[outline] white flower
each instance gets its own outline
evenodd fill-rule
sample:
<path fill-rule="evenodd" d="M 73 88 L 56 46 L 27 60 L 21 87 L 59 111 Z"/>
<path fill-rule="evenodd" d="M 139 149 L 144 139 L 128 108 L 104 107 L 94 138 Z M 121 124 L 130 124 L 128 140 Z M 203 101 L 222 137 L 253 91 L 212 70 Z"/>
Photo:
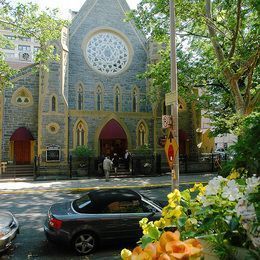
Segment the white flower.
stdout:
<path fill-rule="evenodd" d="M 232 216 L 229 215 L 225 217 L 226 224 L 227 222 L 229 224 L 232 219 Z"/>
<path fill-rule="evenodd" d="M 222 197 L 225 198 L 226 198 L 231 201 L 235 201 L 242 197 L 242 195 L 239 190 L 239 185 L 237 184 L 235 180 L 231 180 L 229 181 L 228 181 L 227 185 L 223 188 Z"/>
<path fill-rule="evenodd" d="M 245 198 L 241 198 L 238 202 L 235 209 L 236 209 L 236 211 L 237 215 L 241 217 L 242 222 L 250 221 L 254 221 L 256 218 L 256 214 L 255 209 L 253 204 L 249 204 L 248 202 Z"/>
<path fill-rule="evenodd" d="M 221 176 L 217 176 L 219 177 L 216 177 L 209 181 L 208 185 L 206 186 L 205 195 L 217 195 L 220 190 L 221 186 L 221 183 L 227 180 Z"/>
<path fill-rule="evenodd" d="M 246 182 L 247 186 L 246 187 L 246 194 L 249 194 L 255 192 L 256 188 L 256 187 L 260 185 L 260 177 L 253 176 L 253 177 L 247 179 Z"/>

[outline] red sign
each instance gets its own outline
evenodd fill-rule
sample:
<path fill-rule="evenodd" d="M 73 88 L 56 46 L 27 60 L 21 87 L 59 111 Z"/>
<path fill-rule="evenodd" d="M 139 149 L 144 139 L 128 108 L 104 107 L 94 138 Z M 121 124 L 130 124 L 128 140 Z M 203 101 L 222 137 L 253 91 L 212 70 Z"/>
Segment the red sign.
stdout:
<path fill-rule="evenodd" d="M 177 152 L 179 148 L 177 143 L 174 137 L 173 136 L 173 131 L 171 130 L 168 131 L 166 142 L 165 145 L 165 152 L 167 157 L 168 163 L 170 168 L 172 168 L 174 163 Z"/>

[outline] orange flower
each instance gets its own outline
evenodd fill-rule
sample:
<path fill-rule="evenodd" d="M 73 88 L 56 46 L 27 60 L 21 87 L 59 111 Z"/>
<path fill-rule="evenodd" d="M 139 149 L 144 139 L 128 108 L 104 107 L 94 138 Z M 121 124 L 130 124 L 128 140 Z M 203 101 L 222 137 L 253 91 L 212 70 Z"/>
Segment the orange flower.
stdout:
<path fill-rule="evenodd" d="M 139 246 L 137 246 L 133 251 L 131 256 L 131 260 L 151 260 L 153 259 L 151 255 L 146 252 Z"/>
<path fill-rule="evenodd" d="M 165 246 L 168 242 L 173 241 L 179 241 L 180 239 L 180 233 L 177 229 L 174 233 L 170 231 L 164 232 L 161 236 L 159 240 L 160 245 L 163 251 L 165 251 Z"/>
<path fill-rule="evenodd" d="M 152 258 L 153 259 L 158 259 L 158 258 L 163 252 L 159 242 L 154 242 L 156 243 L 149 243 L 145 248 L 143 251 L 149 254 Z"/>
<path fill-rule="evenodd" d="M 184 260 L 189 259 L 190 253 L 190 247 L 188 245 L 181 241 L 169 241 L 165 246 L 165 248 L 166 252 L 172 256 L 177 259 L 181 259 Z"/>
<path fill-rule="evenodd" d="M 170 256 L 166 253 L 164 253 L 160 255 L 158 259 L 159 260 L 171 260 L 174 258 Z"/>
<path fill-rule="evenodd" d="M 185 240 L 184 243 L 190 247 L 190 257 L 191 255 L 192 257 L 193 255 L 193 259 L 197 259 L 195 258 L 194 257 L 197 257 L 199 260 L 202 253 L 202 246 L 200 242 L 198 241 L 200 240 L 194 239 L 187 239 L 189 240 Z"/>
<path fill-rule="evenodd" d="M 175 232 L 168 231 L 163 233 L 160 238 L 159 242 L 149 243 L 143 250 L 139 245 L 134 249 L 132 253 L 128 250 L 124 249 L 121 253 L 122 260 L 200 260 L 202 253 L 202 246 L 198 239 L 188 239 L 184 241 L 180 241 L 180 232 L 176 230 Z"/>

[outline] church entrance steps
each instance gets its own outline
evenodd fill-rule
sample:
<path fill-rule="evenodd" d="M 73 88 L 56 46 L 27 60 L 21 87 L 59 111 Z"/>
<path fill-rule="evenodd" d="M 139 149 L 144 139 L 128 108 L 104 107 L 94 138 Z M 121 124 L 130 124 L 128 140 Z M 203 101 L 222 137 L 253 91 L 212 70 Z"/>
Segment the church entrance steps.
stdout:
<path fill-rule="evenodd" d="M 5 178 L 16 178 L 29 177 L 33 177 L 34 175 L 34 166 L 30 164 L 28 165 L 15 165 L 7 164 L 5 170 L 2 170 L 0 177 Z"/>

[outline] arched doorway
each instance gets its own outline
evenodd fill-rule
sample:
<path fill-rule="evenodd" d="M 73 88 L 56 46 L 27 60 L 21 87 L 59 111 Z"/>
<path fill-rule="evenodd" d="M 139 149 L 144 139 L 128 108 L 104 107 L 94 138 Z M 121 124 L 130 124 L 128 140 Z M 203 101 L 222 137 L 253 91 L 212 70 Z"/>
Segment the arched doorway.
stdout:
<path fill-rule="evenodd" d="M 31 144 L 34 139 L 30 131 L 24 127 L 20 127 L 13 133 L 10 139 L 12 152 L 13 156 L 13 160 L 14 160 L 16 164 L 30 164 L 31 162 L 32 155 L 31 154 L 32 149 Z"/>
<path fill-rule="evenodd" d="M 125 132 L 121 125 L 114 119 L 111 119 L 103 128 L 99 136 L 100 150 L 100 154 L 112 156 L 114 154 L 112 153 L 117 153 L 120 157 L 124 155 L 124 153 L 127 148 L 127 137 Z"/>

